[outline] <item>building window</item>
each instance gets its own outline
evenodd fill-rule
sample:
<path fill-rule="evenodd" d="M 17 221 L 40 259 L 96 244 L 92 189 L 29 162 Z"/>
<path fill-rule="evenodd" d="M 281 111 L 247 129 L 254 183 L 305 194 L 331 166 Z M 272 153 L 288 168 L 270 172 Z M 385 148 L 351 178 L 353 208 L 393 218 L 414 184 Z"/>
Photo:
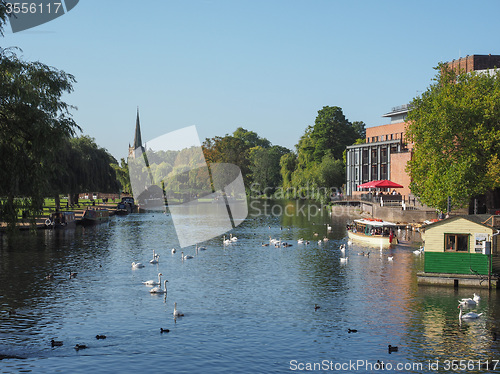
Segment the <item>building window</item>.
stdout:
<path fill-rule="evenodd" d="M 468 252 L 469 236 L 468 234 L 445 234 L 445 251 L 450 252 L 448 251 L 463 252 Z"/>

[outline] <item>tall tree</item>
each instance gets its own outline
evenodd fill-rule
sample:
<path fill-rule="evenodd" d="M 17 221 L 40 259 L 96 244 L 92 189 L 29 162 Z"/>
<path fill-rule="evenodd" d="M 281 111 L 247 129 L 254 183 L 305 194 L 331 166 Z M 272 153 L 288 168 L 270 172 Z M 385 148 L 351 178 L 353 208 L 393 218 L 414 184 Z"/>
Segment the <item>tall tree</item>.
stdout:
<path fill-rule="evenodd" d="M 284 147 L 275 145 L 269 148 L 265 148 L 258 146 L 251 148 L 249 154 L 249 166 L 251 173 L 253 186 L 252 190 L 258 190 L 270 193 L 280 185 L 282 180 L 280 172 L 280 159 L 286 154 L 290 153 L 290 150 Z"/>
<path fill-rule="evenodd" d="M 0 195 L 7 197 L 0 214 L 0 219 L 8 221 L 10 227 L 14 227 L 20 205 L 30 217 L 34 217 L 43 203 L 44 193 L 49 189 L 47 176 L 52 174 L 56 167 L 62 143 L 71 137 L 79 127 L 72 119 L 70 111 L 73 107 L 61 100 L 64 94 L 72 92 L 75 80 L 73 76 L 39 62 L 26 62 L 19 58 L 13 49 L 0 49 L 0 155 Z"/>
<path fill-rule="evenodd" d="M 410 189 L 423 203 L 442 210 L 446 209 L 447 197 L 451 196 L 453 205 L 457 207 L 465 207 L 472 197 L 500 187 L 500 75 L 498 71 L 492 75 L 472 72 L 457 75 L 441 63 L 437 68 L 438 73 L 433 84 L 423 94 L 412 101 L 412 108 L 407 117 L 407 138 L 414 143 L 413 156 L 407 167 L 412 180 Z"/>
<path fill-rule="evenodd" d="M 269 148 L 271 146 L 271 142 L 265 138 L 262 138 L 255 132 L 247 130 L 241 127 L 239 127 L 233 132 L 233 136 L 243 141 L 247 148 L 252 148 L 258 146 L 265 148 Z"/>
<path fill-rule="evenodd" d="M 319 110 L 315 120 L 315 124 L 310 134 L 310 136 L 314 143 L 314 150 L 313 157 L 315 161 L 321 161 L 328 151 L 332 151 L 332 156 L 336 159 L 341 159 L 345 147 L 354 143 L 359 136 L 359 129 L 355 129 L 351 123 L 346 119 L 340 107 L 332 107 L 326 106 Z M 360 123 L 357 122 L 359 128 Z"/>

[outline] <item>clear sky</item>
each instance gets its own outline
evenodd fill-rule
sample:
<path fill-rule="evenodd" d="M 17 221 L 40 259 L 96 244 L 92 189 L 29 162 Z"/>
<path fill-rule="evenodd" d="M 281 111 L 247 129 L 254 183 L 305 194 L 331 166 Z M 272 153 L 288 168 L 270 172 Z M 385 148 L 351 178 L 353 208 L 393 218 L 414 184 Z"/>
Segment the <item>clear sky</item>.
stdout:
<path fill-rule="evenodd" d="M 30 30 L 12 33 L 8 24 L 0 43 L 2 47 L 16 46 L 21 48 L 23 59 L 40 61 L 74 75 L 77 81 L 74 92 L 63 99 L 79 108 L 72 113 L 85 134 L 89 135 L 118 159 L 127 156 L 128 144 L 133 142 L 137 106 L 139 105 L 143 142 L 181 128 L 195 124 L 201 139 L 231 133 L 240 126 L 256 132 L 273 143 L 293 149 L 307 126 L 313 124 L 318 111 L 324 106 L 340 106 L 349 121 L 364 121 L 369 127 L 388 123 L 381 115 L 390 111 L 392 107 L 407 103 L 431 85 L 437 63 L 473 54 L 500 54 L 498 39 L 498 20 L 500 1 L 450 1 L 262 0 L 80 0 L 77 6 L 65 15 Z"/>

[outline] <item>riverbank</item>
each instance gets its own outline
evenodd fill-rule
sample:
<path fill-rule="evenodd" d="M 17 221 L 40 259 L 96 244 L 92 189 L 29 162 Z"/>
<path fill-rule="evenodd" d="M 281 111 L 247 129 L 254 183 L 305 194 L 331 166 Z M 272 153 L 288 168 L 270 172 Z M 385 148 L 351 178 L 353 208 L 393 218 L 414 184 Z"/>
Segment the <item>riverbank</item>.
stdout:
<path fill-rule="evenodd" d="M 65 212 L 75 212 L 75 218 L 77 225 L 82 221 L 84 213 L 88 208 L 101 209 L 108 209 L 110 217 L 116 214 L 116 203 L 102 203 L 100 204 L 83 206 L 80 208 L 71 210 L 64 209 Z M 50 218 L 50 213 L 39 217 L 35 219 L 35 229 L 45 229 L 47 228 L 45 224 L 46 220 Z M 29 230 L 33 228 L 30 222 L 26 222 L 21 221 L 16 224 L 16 227 L 20 230 Z M 7 223 L 3 222 L 0 222 L 0 233 L 5 231 L 7 227 Z"/>

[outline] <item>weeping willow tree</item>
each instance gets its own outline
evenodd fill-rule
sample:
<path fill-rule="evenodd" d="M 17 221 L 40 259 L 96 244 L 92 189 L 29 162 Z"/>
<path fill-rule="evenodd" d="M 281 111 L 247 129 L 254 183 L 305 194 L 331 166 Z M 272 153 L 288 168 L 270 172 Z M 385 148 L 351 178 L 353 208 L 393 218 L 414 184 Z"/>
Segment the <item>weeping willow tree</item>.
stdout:
<path fill-rule="evenodd" d="M 61 100 L 63 95 L 72 92 L 75 79 L 72 75 L 39 62 L 27 62 L 18 57 L 15 49 L 0 49 L 0 155 L 0 196 L 4 196 L 0 215 L 0 219 L 9 223 L 9 228 L 15 225 L 19 211 L 23 209 L 24 217 L 33 219 L 42 207 L 44 195 L 50 189 L 48 176 L 53 175 L 58 164 L 60 145 L 72 137 L 79 128 L 72 118 L 70 111 L 73 107 Z"/>

